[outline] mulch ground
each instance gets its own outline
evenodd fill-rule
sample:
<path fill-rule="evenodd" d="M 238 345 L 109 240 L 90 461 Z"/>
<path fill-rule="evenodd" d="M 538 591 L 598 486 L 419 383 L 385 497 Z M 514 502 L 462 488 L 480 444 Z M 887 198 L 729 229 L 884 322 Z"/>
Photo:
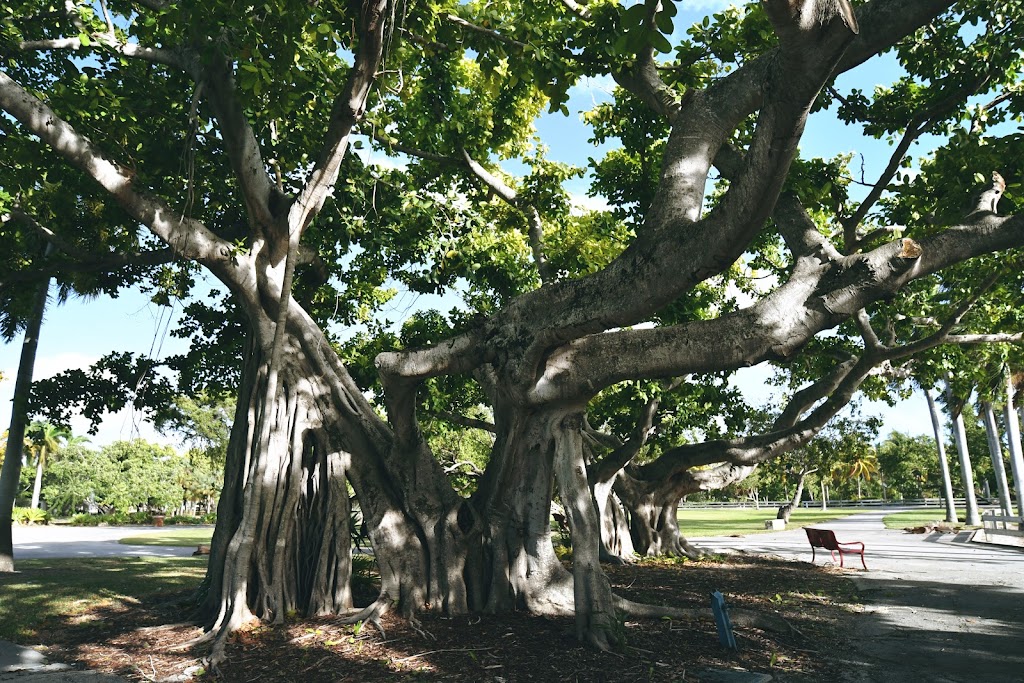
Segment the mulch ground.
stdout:
<path fill-rule="evenodd" d="M 186 680 L 276 683 L 359 681 L 490 681 L 497 683 L 528 681 L 700 681 L 703 670 L 739 668 L 773 674 L 777 679 L 820 681 L 839 671 L 838 661 L 845 657 L 844 626 L 857 608 L 853 585 L 835 568 L 776 560 L 732 557 L 698 561 L 646 561 L 637 565 L 606 568 L 616 592 L 635 601 L 683 607 L 710 608 L 709 593 L 719 589 L 731 606 L 782 616 L 800 632 L 781 634 L 750 628 L 736 629 L 738 652 L 721 648 L 713 621 L 682 622 L 665 619 L 627 621 L 627 648 L 618 653 L 601 653 L 584 648 L 576 641 L 572 619 L 544 619 L 520 613 L 449 618 L 422 614 L 417 628 L 392 614 L 383 619 L 386 641 L 375 628 L 336 624 L 329 619 L 299 619 L 281 627 L 255 626 L 238 633 L 229 646 L 227 662 L 217 673 L 201 671 L 202 652 L 176 652 L 171 650 L 201 633 L 189 625 L 163 626 L 182 618 L 186 597 L 158 604 L 140 604 L 127 611 L 84 616 L 91 628 L 56 629 L 41 635 L 51 658 L 141 681 Z"/>

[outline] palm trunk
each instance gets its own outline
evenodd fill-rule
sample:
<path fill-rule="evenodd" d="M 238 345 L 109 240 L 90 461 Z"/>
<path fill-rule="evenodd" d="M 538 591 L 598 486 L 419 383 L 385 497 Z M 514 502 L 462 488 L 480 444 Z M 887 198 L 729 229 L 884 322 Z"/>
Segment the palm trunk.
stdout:
<path fill-rule="evenodd" d="M 966 500 L 966 524 L 973 526 L 980 526 L 981 522 L 978 507 L 973 474 L 968 447 L 965 428 L 962 416 L 962 411 L 957 411 L 953 419 L 953 426 L 954 436 L 959 458 Z M 947 400 L 951 404 L 955 403 L 950 389 L 947 385 Z"/>
<path fill-rule="evenodd" d="M 30 505 L 31 509 L 38 509 L 40 505 L 41 487 L 42 480 L 45 467 L 46 453 L 46 447 L 40 445 L 36 463 L 36 470 L 34 479 L 33 492 Z"/>
<path fill-rule="evenodd" d="M 50 280 L 46 279 L 36 290 L 31 312 L 27 322 L 12 403 L 12 412 L 4 461 L 0 475 L 0 572 L 14 572 L 12 525 L 13 509 L 20 479 L 25 433 L 27 426 L 27 407 L 40 331 L 45 310 Z"/>
<path fill-rule="evenodd" d="M 937 447 L 938 458 L 943 485 L 943 492 L 946 510 L 946 521 L 953 524 L 959 523 L 955 506 L 954 495 L 949 468 L 944 446 L 944 438 L 939 411 L 929 389 L 925 388 L 924 392 L 928 404 Z"/>
<path fill-rule="evenodd" d="M 1009 372 L 1006 376 L 1006 401 L 1004 409 L 1004 415 L 1011 458 L 1011 467 L 1017 501 L 1017 508 L 1018 516 L 1024 518 L 1024 450 L 1021 445 L 1021 438 L 1019 421 L 1014 406 L 1014 388 Z"/>
<path fill-rule="evenodd" d="M 996 481 L 1002 514 L 1008 516 L 1012 514 L 1012 509 L 1007 478 L 996 419 L 991 403 L 985 402 L 982 406 L 987 437 L 991 460 Z"/>

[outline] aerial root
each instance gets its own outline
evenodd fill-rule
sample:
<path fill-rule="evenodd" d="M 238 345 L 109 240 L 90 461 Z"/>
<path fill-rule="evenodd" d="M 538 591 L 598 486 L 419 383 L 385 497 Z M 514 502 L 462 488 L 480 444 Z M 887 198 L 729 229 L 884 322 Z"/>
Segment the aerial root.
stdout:
<path fill-rule="evenodd" d="M 634 617 L 657 618 L 666 617 L 691 621 L 707 621 L 713 618 L 711 610 L 702 608 L 691 608 L 687 609 L 652 605 L 634 602 L 615 595 L 614 599 L 616 608 L 628 615 Z M 744 628 L 754 628 L 775 633 L 804 635 L 786 620 L 778 616 L 741 609 L 729 609 L 732 625 Z"/>
<path fill-rule="evenodd" d="M 361 609 L 349 614 L 341 615 L 337 618 L 338 623 L 345 624 L 354 624 L 360 622 L 370 622 L 380 633 L 383 640 L 386 640 L 386 634 L 380 619 L 383 615 L 387 613 L 393 605 L 393 602 L 387 593 L 381 593 L 375 602 L 365 608 Z"/>

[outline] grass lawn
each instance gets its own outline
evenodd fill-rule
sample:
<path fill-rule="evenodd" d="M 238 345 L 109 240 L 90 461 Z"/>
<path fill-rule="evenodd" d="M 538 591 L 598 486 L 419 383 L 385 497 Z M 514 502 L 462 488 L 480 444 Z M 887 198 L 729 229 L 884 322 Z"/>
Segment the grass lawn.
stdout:
<path fill-rule="evenodd" d="M 681 509 L 678 513 L 681 534 L 687 537 L 744 535 L 767 532 L 764 528 L 764 520 L 776 518 L 777 507 L 763 507 L 759 510 L 751 508 L 721 508 Z M 843 517 L 866 511 L 862 508 L 831 508 L 823 512 L 819 509 L 807 509 L 801 508 L 793 511 L 790 521 L 790 528 L 796 528 Z"/>
<path fill-rule="evenodd" d="M 118 541 L 122 544 L 134 545 L 175 546 L 186 547 L 197 546 L 201 544 L 209 544 L 213 533 L 213 527 L 203 527 L 199 528 L 189 527 L 181 528 L 166 528 L 160 532 L 123 538 Z"/>
<path fill-rule="evenodd" d="M 133 608 L 143 598 L 167 595 L 196 587 L 205 575 L 207 557 L 167 558 L 139 557 L 135 558 L 90 558 L 26 560 L 17 563 L 17 573 L 0 574 L 0 639 L 26 643 L 34 642 L 42 632 L 66 629 L 90 629 L 98 626 L 99 614 L 115 614 Z"/>
<path fill-rule="evenodd" d="M 945 508 L 930 508 L 896 513 L 884 517 L 882 521 L 886 529 L 903 529 L 907 527 L 921 526 L 929 523 L 944 522 L 945 518 Z M 961 508 L 956 511 L 961 524 L 966 517 L 966 510 Z"/>

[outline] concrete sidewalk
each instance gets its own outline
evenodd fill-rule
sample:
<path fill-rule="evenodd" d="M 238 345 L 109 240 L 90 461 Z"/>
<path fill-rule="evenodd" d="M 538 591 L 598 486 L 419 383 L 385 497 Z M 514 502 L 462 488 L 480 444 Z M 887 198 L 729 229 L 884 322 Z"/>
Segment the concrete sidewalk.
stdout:
<path fill-rule="evenodd" d="M 187 527 L 119 526 L 97 527 L 81 527 L 57 525 L 37 526 L 21 526 L 15 525 L 12 529 L 15 560 L 86 557 L 137 556 L 170 557 L 191 555 L 195 547 L 125 545 L 119 543 L 119 539 L 164 532 L 174 528 L 194 528 Z"/>
<path fill-rule="evenodd" d="M 914 534 L 884 528 L 881 519 L 897 509 L 873 511 L 812 526 L 834 530 L 839 541 L 864 541 L 868 572 L 862 570 L 858 556 L 846 556 L 847 575 L 855 582 L 864 609 L 850 619 L 850 638 L 860 655 L 842 677 L 849 683 L 902 683 L 908 681 L 928 681 L 932 683 L 1019 683 L 1024 680 L 1024 549 L 969 543 L 970 531 L 957 534 Z M 737 538 L 691 538 L 694 545 L 708 551 L 732 551 L 771 555 L 793 560 L 810 561 L 812 552 L 803 529 Z M 827 552 L 818 549 L 818 564 L 832 563 Z M 942 519 L 943 511 L 936 510 L 936 519 Z"/>

